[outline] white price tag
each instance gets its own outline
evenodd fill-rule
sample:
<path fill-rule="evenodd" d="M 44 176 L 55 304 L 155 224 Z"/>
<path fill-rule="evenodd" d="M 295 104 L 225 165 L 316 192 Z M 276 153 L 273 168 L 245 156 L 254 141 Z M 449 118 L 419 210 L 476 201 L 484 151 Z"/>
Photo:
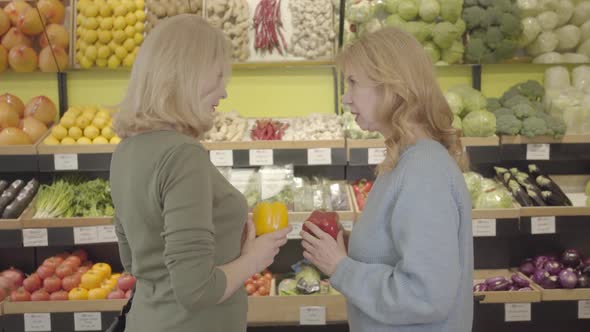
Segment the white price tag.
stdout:
<path fill-rule="evenodd" d="M 473 237 L 496 237 L 496 219 L 473 219 Z"/>
<path fill-rule="evenodd" d="M 89 226 L 91 227 L 74 227 L 74 243 L 77 244 L 88 244 L 97 243 L 98 241 L 98 232 L 97 227 Z"/>
<path fill-rule="evenodd" d="M 38 228 L 34 229 L 23 229 L 22 233 L 23 237 L 23 247 L 41 247 L 48 246 L 48 232 L 46 228 Z"/>
<path fill-rule="evenodd" d="M 290 225 L 292 228 L 292 230 L 287 236 L 288 239 L 301 239 L 300 232 L 302 231 L 303 223 L 299 222 L 290 223 Z"/>
<path fill-rule="evenodd" d="M 354 224 L 354 222 L 352 221 L 341 221 L 341 223 L 343 227 L 346 231 L 352 231 Z"/>
<path fill-rule="evenodd" d="M 553 216 L 544 216 L 542 217 L 531 217 L 531 234 L 556 234 L 556 218 Z"/>
<path fill-rule="evenodd" d="M 512 322 L 531 321 L 531 303 L 506 303 L 505 306 L 505 322 Z"/>
<path fill-rule="evenodd" d="M 300 325 L 326 325 L 326 307 L 322 306 L 301 306 L 300 309 Z"/>
<path fill-rule="evenodd" d="M 386 148 L 369 148 L 368 151 L 368 164 L 372 165 L 376 165 L 382 163 L 385 158 L 386 152 Z"/>
<path fill-rule="evenodd" d="M 272 149 L 252 149 L 254 150 L 249 150 L 249 164 L 252 166 L 269 166 L 274 164 L 273 151 Z"/>
<path fill-rule="evenodd" d="M 24 313 L 24 326 L 25 324 L 24 330 L 27 332 L 51 332 L 51 319 L 49 313 Z"/>
<path fill-rule="evenodd" d="M 233 158 L 233 150 L 211 150 L 210 153 L 210 159 L 213 164 L 214 165 L 220 167 L 229 167 L 233 166 L 234 163 Z"/>
<path fill-rule="evenodd" d="M 107 243 L 118 242 L 118 238 L 117 238 L 114 225 L 107 225 L 105 226 L 98 226 L 97 228 L 98 238 L 98 242 L 101 243 Z"/>
<path fill-rule="evenodd" d="M 578 319 L 590 319 L 590 300 L 583 300 L 578 302 Z"/>
<path fill-rule="evenodd" d="M 550 158 L 550 145 L 548 144 L 528 144 L 527 146 L 526 159 L 529 160 L 549 160 Z"/>
<path fill-rule="evenodd" d="M 74 317 L 75 331 L 102 331 L 101 312 L 81 312 L 79 313 L 74 313 Z"/>
<path fill-rule="evenodd" d="M 308 149 L 307 151 L 307 155 L 308 165 L 331 165 L 332 161 L 331 148 L 317 148 L 313 149 Z"/>
<path fill-rule="evenodd" d="M 78 170 L 78 155 L 76 154 L 55 154 L 54 157 L 54 166 L 55 170 Z"/>

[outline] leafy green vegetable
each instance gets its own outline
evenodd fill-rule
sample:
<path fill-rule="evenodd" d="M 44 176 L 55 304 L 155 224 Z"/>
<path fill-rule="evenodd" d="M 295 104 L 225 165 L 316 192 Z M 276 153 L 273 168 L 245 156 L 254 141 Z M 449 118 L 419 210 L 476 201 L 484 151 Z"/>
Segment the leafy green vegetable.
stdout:
<path fill-rule="evenodd" d="M 505 114 L 497 117 L 496 122 L 497 129 L 496 130 L 497 134 L 502 135 L 517 135 L 520 131 L 522 126 L 522 122 L 515 116 L 511 114 Z"/>
<path fill-rule="evenodd" d="M 42 185 L 37 195 L 34 206 L 36 211 L 33 218 L 57 218 L 65 215 L 72 206 L 75 198 L 75 192 L 71 184 L 63 180 L 57 180 L 51 185 Z"/>
<path fill-rule="evenodd" d="M 451 46 L 450 48 L 444 49 L 443 48 L 442 55 L 442 60 L 450 64 L 459 63 L 463 62 L 462 61 L 463 56 L 464 52 L 464 48 L 463 43 L 459 40 L 455 40 Z"/>
<path fill-rule="evenodd" d="M 433 22 L 439 16 L 441 8 L 437 0 L 422 0 L 420 4 L 419 13 L 420 18 L 426 22 Z"/>
<path fill-rule="evenodd" d="M 442 22 L 437 24 L 436 24 L 432 32 L 433 39 L 434 43 L 438 45 L 442 49 L 450 48 L 455 40 L 460 36 L 460 32 L 456 25 L 449 22 Z"/>
<path fill-rule="evenodd" d="M 454 115 L 452 125 L 453 128 L 457 129 L 462 130 L 462 121 L 460 117 L 456 115 Z"/>
<path fill-rule="evenodd" d="M 449 22 L 454 23 L 461 17 L 461 13 L 463 8 L 463 0 L 440 0 L 440 14 L 442 19 Z"/>
<path fill-rule="evenodd" d="M 482 209 L 505 208 L 511 208 L 513 205 L 512 197 L 504 187 L 498 187 L 497 189 L 490 191 L 486 191 L 481 193 L 478 197 L 475 203 L 475 208 Z"/>
<path fill-rule="evenodd" d="M 463 100 L 461 95 L 455 92 L 450 91 L 445 94 L 445 98 L 450 107 L 453 114 L 458 115 L 462 114 L 464 107 Z"/>
<path fill-rule="evenodd" d="M 426 42 L 424 45 L 424 49 L 430 58 L 433 64 L 440 60 L 441 58 L 441 54 L 440 50 L 434 43 L 430 42 Z"/>
<path fill-rule="evenodd" d="M 415 1 L 411 0 L 401 0 L 398 6 L 398 14 L 405 20 L 409 21 L 415 19 L 418 15 L 419 10 L 418 6 Z"/>
<path fill-rule="evenodd" d="M 469 113 L 463 120 L 463 129 L 465 136 L 470 137 L 486 137 L 493 136 L 496 131 L 496 119 L 493 113 L 484 110 L 480 110 Z"/>
<path fill-rule="evenodd" d="M 521 131 L 521 134 L 528 137 L 542 136 L 548 133 L 548 130 L 546 122 L 544 119 L 537 117 L 529 117 L 523 121 L 523 127 Z"/>
<path fill-rule="evenodd" d="M 481 193 L 482 191 L 482 185 L 483 175 L 482 177 L 479 173 L 473 172 L 467 172 L 463 173 L 466 184 L 469 191 L 472 202 L 475 202 L 477 198 Z"/>

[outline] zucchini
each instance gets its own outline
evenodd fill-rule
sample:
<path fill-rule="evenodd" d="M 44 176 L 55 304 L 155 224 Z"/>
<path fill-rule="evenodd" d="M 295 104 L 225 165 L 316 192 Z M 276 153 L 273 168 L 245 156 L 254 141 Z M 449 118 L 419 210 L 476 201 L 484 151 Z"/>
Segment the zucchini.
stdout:
<path fill-rule="evenodd" d="M 0 180 L 0 195 L 8 186 L 8 182 L 4 181 L 5 180 Z"/>
<path fill-rule="evenodd" d="M 27 185 L 22 188 L 16 198 L 6 207 L 2 213 L 2 219 L 15 219 L 19 217 L 31 202 L 37 193 L 39 186 L 37 179 L 33 179 L 27 183 Z"/>

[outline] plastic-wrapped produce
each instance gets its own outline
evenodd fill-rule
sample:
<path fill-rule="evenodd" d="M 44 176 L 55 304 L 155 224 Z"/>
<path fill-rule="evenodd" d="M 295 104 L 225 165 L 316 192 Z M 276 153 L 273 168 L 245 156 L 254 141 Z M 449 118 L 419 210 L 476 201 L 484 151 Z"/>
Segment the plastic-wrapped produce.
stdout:
<path fill-rule="evenodd" d="M 553 66 L 555 67 L 548 68 L 545 72 L 544 85 L 546 90 L 558 90 L 571 86 L 570 80 L 570 76 L 569 72 L 567 68 L 562 66 Z"/>
<path fill-rule="evenodd" d="M 590 66 L 585 65 L 583 66 L 579 66 L 573 69 L 572 74 L 572 84 L 575 88 L 583 91 L 588 87 L 590 86 Z"/>

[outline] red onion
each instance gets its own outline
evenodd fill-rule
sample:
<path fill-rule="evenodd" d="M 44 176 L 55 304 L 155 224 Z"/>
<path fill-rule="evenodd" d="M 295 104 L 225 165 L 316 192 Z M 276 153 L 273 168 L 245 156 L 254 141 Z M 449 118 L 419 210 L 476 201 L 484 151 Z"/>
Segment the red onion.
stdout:
<path fill-rule="evenodd" d="M 580 253 L 575 249 L 568 249 L 562 254 L 561 261 L 566 267 L 571 267 L 575 268 L 580 264 L 581 258 Z"/>
<path fill-rule="evenodd" d="M 590 288 L 590 277 L 589 277 L 586 275 L 582 275 L 578 277 L 577 286 L 579 288 Z"/>
<path fill-rule="evenodd" d="M 557 275 L 563 270 L 563 266 L 560 262 L 556 261 L 550 261 L 546 263 L 544 269 L 547 270 L 548 273 L 552 275 Z"/>
<path fill-rule="evenodd" d="M 576 287 L 578 281 L 578 277 L 576 275 L 572 270 L 567 269 L 562 271 L 559 274 L 559 282 L 562 287 L 568 289 L 572 289 Z"/>
<path fill-rule="evenodd" d="M 535 270 L 535 266 L 532 261 L 524 261 L 520 266 L 519 271 L 524 274 L 530 277 L 530 276 L 534 274 Z"/>

